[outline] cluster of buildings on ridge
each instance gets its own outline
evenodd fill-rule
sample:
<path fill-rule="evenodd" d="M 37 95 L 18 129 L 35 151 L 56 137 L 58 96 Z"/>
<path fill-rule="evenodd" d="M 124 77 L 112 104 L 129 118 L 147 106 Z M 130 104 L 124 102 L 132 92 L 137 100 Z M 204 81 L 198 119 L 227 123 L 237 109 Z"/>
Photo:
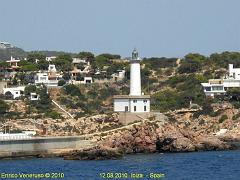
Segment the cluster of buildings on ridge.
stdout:
<path fill-rule="evenodd" d="M 230 87 L 231 88 L 240 88 L 240 68 L 234 68 L 233 64 L 229 64 L 228 71 L 228 73 L 221 79 L 211 79 L 207 82 L 209 83 L 201 83 L 203 87 L 204 92 L 206 96 L 214 97 L 216 95 L 224 95 Z"/>
<path fill-rule="evenodd" d="M 5 42 L 0 42 L 0 49 L 5 49 L 12 48 L 15 47 L 10 44 L 11 43 Z"/>
<path fill-rule="evenodd" d="M 84 59 L 77 58 L 73 58 L 72 64 L 73 68 L 72 71 L 69 72 L 71 77 L 66 83 L 71 84 L 90 84 L 94 82 L 97 83 L 113 82 L 122 81 L 125 77 L 125 69 L 120 69 L 116 72 L 112 74 L 110 79 L 106 78 L 94 78 L 104 73 L 103 71 L 97 70 L 94 72 L 92 71 L 90 63 Z M 0 94 L 2 94 L 13 99 L 16 99 L 23 95 L 24 93 L 25 86 L 17 86 L 13 87 L 9 86 L 11 81 L 16 75 L 21 68 L 19 62 L 22 60 L 11 57 L 10 60 L 5 61 L 11 66 L 7 68 L 7 70 L 0 71 L 0 75 L 3 81 L 0 82 Z M 34 76 L 30 84 L 36 85 L 40 85 L 44 84 L 48 87 L 58 87 L 59 81 L 63 79 L 63 72 L 59 72 L 56 67 L 52 62 L 57 56 L 52 56 L 50 57 L 46 57 L 46 59 L 49 63 L 48 70 L 44 71 L 35 72 L 31 72 Z M 33 93 L 31 96 L 31 100 L 38 100 L 37 95 Z M 83 68 L 80 69 L 78 65 L 83 65 Z M 79 79 L 79 74 L 83 78 Z M 36 63 L 38 61 L 36 58 Z M 23 59 L 26 60 L 28 59 Z"/>
<path fill-rule="evenodd" d="M 150 95 L 144 95 L 141 90 L 141 86 L 140 59 L 136 50 L 132 51 L 132 57 L 130 61 L 130 95 L 120 95 L 114 96 L 114 112 L 125 112 L 126 117 L 126 112 L 135 113 L 150 113 Z M 123 80 L 125 77 L 125 71 L 126 70 L 122 69 L 114 73 L 111 80 L 93 80 L 93 78 L 90 74 L 91 70 L 91 66 L 89 62 L 83 59 L 73 58 L 72 64 L 74 69 L 70 71 L 71 79 L 66 83 L 79 84 L 88 84 L 93 83 L 93 81 L 100 83 L 100 82 L 119 81 Z M 229 64 L 228 74 L 224 78 L 220 79 L 211 79 L 206 83 L 201 83 L 204 93 L 208 96 L 214 97 L 216 95 L 224 95 L 229 88 L 240 87 L 240 68 L 234 68 L 233 64 Z M 18 98 L 24 94 L 24 86 L 11 87 L 7 87 L 7 83 L 9 79 L 14 77 L 14 76 L 21 67 L 19 65 L 20 60 L 15 58 L 11 57 L 11 59 L 6 61 L 10 66 L 9 71 L 4 74 L 4 81 L 0 83 L 0 94 L 9 95 L 14 99 Z M 43 84 L 49 87 L 57 87 L 59 82 L 62 78 L 62 72 L 58 72 L 54 64 L 50 63 L 57 57 L 52 56 L 50 57 L 46 57 L 46 59 L 49 63 L 48 69 L 47 71 L 35 72 L 35 76 L 32 84 L 39 85 Z M 38 98 L 37 94 L 33 93 L 31 95 L 31 100 L 37 100 Z M 83 75 L 83 80 L 78 80 L 77 78 L 79 74 Z M 99 70 L 95 71 L 95 75 L 101 74 L 103 72 Z M 80 64 L 84 64 L 84 68 L 79 69 L 78 66 Z M 9 45 L 5 43 L 5 47 Z M 36 58 L 36 63 L 38 61 Z"/>

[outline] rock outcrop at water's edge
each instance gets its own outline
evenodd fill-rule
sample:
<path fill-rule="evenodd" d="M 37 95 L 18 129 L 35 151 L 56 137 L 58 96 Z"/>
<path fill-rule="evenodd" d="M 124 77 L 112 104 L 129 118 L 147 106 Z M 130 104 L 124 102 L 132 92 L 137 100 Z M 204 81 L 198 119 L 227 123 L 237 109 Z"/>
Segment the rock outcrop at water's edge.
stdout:
<path fill-rule="evenodd" d="M 64 157 L 64 160 L 102 160 L 111 159 L 111 160 L 115 159 L 119 159 L 123 157 L 123 153 L 118 150 L 119 149 L 113 148 L 107 148 L 93 147 L 95 148 L 91 148 L 82 150 L 76 150 L 71 152 L 66 155 L 62 156 Z"/>
<path fill-rule="evenodd" d="M 163 125 L 156 121 L 147 121 L 135 125 L 131 125 L 121 129 L 113 133 L 111 132 L 103 139 L 98 142 L 95 147 L 88 149 L 76 151 L 71 152 L 64 156 L 64 159 L 69 160 L 89 160 L 116 159 L 121 158 L 123 154 L 144 153 L 169 152 L 188 152 L 199 151 L 222 150 L 226 150 L 233 149 L 234 147 L 220 138 L 216 136 L 203 134 L 186 129 L 182 129 L 170 123 L 166 123 Z"/>
<path fill-rule="evenodd" d="M 133 126 L 130 128 L 117 133 L 111 135 L 101 142 L 99 143 L 101 147 L 115 148 L 127 154 L 132 153 L 143 153 L 166 152 L 190 152 L 194 151 L 217 150 L 226 150 L 234 148 L 229 144 L 221 140 L 217 136 L 213 136 L 199 135 L 198 133 L 187 130 L 179 129 L 173 125 L 169 124 L 165 124 L 164 126 L 158 127 L 158 122 L 146 122 L 137 126 Z"/>

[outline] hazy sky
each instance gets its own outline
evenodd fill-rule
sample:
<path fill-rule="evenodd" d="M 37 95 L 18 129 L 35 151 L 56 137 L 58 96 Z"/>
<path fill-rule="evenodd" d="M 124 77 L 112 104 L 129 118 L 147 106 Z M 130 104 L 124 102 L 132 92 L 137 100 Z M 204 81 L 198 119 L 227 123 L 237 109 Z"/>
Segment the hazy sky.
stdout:
<path fill-rule="evenodd" d="M 84 51 L 91 51 L 97 54 L 107 52 L 120 54 L 123 56 L 129 56 L 133 48 L 137 47 L 141 56 L 165 56 L 170 57 L 177 56 L 181 57 L 190 52 L 198 52 L 207 55 L 214 52 L 231 51 L 239 51 L 240 47 L 240 0 L 0 0 L 0 41 L 7 41 L 26 50 L 59 50 L 75 52 Z"/>

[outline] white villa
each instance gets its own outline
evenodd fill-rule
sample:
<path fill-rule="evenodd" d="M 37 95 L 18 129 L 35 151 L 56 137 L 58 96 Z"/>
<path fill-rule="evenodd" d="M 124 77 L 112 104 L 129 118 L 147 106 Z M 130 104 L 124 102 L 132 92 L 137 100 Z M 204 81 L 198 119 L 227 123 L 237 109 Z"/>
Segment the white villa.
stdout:
<path fill-rule="evenodd" d="M 240 68 L 235 68 L 234 69 L 233 64 L 229 64 L 229 66 L 228 75 L 221 79 L 210 79 L 208 83 L 201 83 L 204 89 L 204 93 L 208 96 L 214 97 L 214 95 L 223 95 L 225 94 L 227 89 L 230 88 L 236 87 L 240 87 Z"/>
<path fill-rule="evenodd" d="M 125 72 L 127 71 L 123 70 L 118 70 L 117 73 L 112 74 L 112 77 L 114 81 L 120 81 L 124 79 L 125 77 Z"/>
<path fill-rule="evenodd" d="M 20 86 L 18 87 L 13 87 L 7 88 L 3 88 L 3 94 L 6 96 L 10 97 L 14 99 L 16 99 L 24 95 L 25 86 Z"/>
<path fill-rule="evenodd" d="M 77 58 L 73 58 L 72 64 L 74 65 L 82 63 L 89 65 L 90 65 L 90 62 L 88 62 L 84 59 Z"/>
<path fill-rule="evenodd" d="M 141 90 L 141 82 L 140 63 L 141 59 L 138 57 L 138 53 L 135 49 L 132 53 L 132 58 L 130 61 L 130 94 L 128 95 L 118 95 L 114 96 L 114 110 L 115 112 L 119 112 L 119 118 L 121 123 L 126 124 L 139 120 L 140 120 L 149 116 L 150 108 L 150 95 L 144 95 Z"/>
<path fill-rule="evenodd" d="M 46 61 L 51 62 L 57 58 L 56 56 L 48 56 L 47 58 L 46 56 Z"/>
<path fill-rule="evenodd" d="M 8 64 L 9 62 L 9 64 L 11 67 L 11 69 L 16 69 L 20 68 L 19 65 L 20 59 L 16 59 L 11 56 L 11 59 L 6 61 Z"/>
<path fill-rule="evenodd" d="M 43 84 L 47 86 L 58 86 L 58 75 L 56 73 L 57 71 L 55 65 L 51 65 L 51 63 L 48 68 L 48 72 L 38 73 L 36 75 L 35 79 L 35 83 L 36 85 L 41 84 Z"/>
<path fill-rule="evenodd" d="M 81 81 L 71 80 L 71 83 L 74 84 L 89 84 L 93 83 L 93 78 L 91 77 L 86 77 L 88 76 L 82 78 L 84 79 Z"/>

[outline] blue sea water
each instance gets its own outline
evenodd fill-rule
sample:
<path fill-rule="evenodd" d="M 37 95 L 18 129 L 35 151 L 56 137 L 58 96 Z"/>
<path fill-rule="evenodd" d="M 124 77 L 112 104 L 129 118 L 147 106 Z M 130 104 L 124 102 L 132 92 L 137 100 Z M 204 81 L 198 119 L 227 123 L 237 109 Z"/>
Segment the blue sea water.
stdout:
<path fill-rule="evenodd" d="M 240 151 L 219 151 L 215 152 L 205 152 L 183 153 L 146 154 L 128 155 L 120 160 L 85 161 L 66 161 L 60 158 L 46 159 L 30 159 L 8 160 L 0 160 L 0 173 L 27 173 L 25 174 L 34 173 L 38 173 L 42 174 L 47 173 L 64 173 L 64 179 L 75 180 L 115 179 L 150 179 L 154 175 L 149 173 L 155 173 L 155 179 L 170 180 L 240 180 Z M 145 176 L 142 178 L 131 178 L 132 175 L 137 173 Z M 122 173 L 128 176 L 128 178 L 121 177 L 118 173 Z M 159 177 L 161 173 L 166 176 Z M 111 178 L 114 176 L 119 178 Z M 61 179 L 60 177 L 55 179 Z"/>

